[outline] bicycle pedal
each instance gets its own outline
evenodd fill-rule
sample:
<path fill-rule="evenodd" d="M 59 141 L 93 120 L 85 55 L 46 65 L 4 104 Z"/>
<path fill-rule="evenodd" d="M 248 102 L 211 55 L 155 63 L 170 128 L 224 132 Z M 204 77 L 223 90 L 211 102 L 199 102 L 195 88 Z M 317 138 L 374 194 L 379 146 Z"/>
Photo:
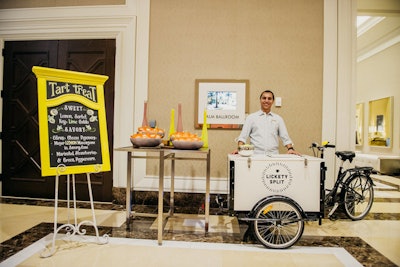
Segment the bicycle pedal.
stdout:
<path fill-rule="evenodd" d="M 335 221 L 339 218 L 337 216 L 333 215 L 327 217 L 332 221 Z"/>
<path fill-rule="evenodd" d="M 336 201 L 331 211 L 329 212 L 328 217 L 329 219 L 331 217 L 338 207 L 339 205 L 338 201 L 337 203 Z"/>
<path fill-rule="evenodd" d="M 334 203 L 332 203 L 332 199 L 328 199 L 324 201 L 326 202 L 325 203 L 326 207 L 333 207 L 334 205 Z"/>

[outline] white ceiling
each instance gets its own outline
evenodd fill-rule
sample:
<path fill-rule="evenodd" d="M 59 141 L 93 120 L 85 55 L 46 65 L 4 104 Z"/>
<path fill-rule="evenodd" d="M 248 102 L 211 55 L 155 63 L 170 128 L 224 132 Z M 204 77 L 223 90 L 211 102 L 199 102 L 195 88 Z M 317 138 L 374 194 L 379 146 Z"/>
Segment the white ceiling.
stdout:
<path fill-rule="evenodd" d="M 357 5 L 358 5 L 357 30 L 357 61 L 359 62 L 383 50 L 400 42 L 400 0 L 358 0 Z"/>
<path fill-rule="evenodd" d="M 372 16 L 365 21 L 357 27 L 357 57 L 359 62 L 383 50 L 400 42 L 400 16 L 396 16 L 382 17 L 380 16 L 376 17 Z"/>

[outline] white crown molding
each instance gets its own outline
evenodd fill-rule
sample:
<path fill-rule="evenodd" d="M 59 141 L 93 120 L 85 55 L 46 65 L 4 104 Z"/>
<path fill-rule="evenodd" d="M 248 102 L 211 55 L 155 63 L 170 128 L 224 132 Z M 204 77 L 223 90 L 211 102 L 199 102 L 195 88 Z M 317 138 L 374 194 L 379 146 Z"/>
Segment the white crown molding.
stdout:
<path fill-rule="evenodd" d="M 357 61 L 358 63 L 363 61 L 364 60 L 377 54 L 390 47 L 395 45 L 400 42 L 400 27 L 398 28 L 397 28 L 393 31 L 384 36 L 383 36 L 375 42 L 371 43 L 371 44 L 359 51 L 358 50 Z"/>
<path fill-rule="evenodd" d="M 88 37 L 96 36 L 107 37 L 116 37 L 118 33 L 125 30 L 132 23 L 131 21 L 136 19 L 136 9 L 128 6 L 120 7 L 111 7 L 97 6 L 95 7 L 66 7 L 44 8 L 14 9 L 0 10 L 0 35 L 2 39 L 9 40 L 19 39 L 22 35 L 26 41 L 28 37 L 43 39 L 63 37 L 65 33 L 67 39 L 74 35 L 79 38 L 81 34 Z"/>
<path fill-rule="evenodd" d="M 127 16 L 137 15 L 138 10 L 138 6 L 137 0 L 127 0 L 125 5 L 110 5 L 82 6 L 76 6 L 54 7 L 26 8 L 4 9 L 0 9 L 0 21 L 9 21 L 13 20 L 17 21 L 30 20 L 38 18 L 58 19 L 60 20 L 77 17 L 84 15 L 88 17 L 101 17 L 118 16 L 122 17 Z"/>
<path fill-rule="evenodd" d="M 370 29 L 372 28 L 380 22 L 386 18 L 384 17 L 371 17 L 359 26 L 357 28 L 357 37 L 361 36 L 362 35 Z"/>

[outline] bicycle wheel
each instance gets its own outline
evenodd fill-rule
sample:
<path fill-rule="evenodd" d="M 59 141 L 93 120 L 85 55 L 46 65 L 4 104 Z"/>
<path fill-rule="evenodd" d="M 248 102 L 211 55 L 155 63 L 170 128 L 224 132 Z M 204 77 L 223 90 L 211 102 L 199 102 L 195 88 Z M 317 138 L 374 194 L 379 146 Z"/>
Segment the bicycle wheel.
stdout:
<path fill-rule="evenodd" d="M 373 186 L 370 180 L 365 175 L 359 174 L 361 175 L 355 175 L 348 178 L 342 191 L 342 195 L 344 203 L 345 212 L 348 217 L 353 220 L 361 220 L 367 215 L 370 210 L 372 206 L 374 197 L 374 193 Z"/>
<path fill-rule="evenodd" d="M 295 244 L 302 235 L 304 230 L 304 222 L 300 211 L 292 201 L 283 198 L 279 199 L 267 200 L 258 207 L 255 212 L 255 220 L 253 224 L 253 228 L 256 236 L 260 243 L 262 243 L 266 248 L 280 249 L 287 248 Z"/>

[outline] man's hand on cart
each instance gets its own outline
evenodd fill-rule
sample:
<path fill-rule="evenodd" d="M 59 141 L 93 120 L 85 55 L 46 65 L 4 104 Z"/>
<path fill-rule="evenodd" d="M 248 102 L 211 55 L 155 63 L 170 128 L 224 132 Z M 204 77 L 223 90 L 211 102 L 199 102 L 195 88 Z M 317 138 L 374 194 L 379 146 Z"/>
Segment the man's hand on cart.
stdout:
<path fill-rule="evenodd" d="M 240 141 L 238 141 L 238 148 L 231 152 L 231 154 L 238 154 L 239 152 L 239 148 L 240 146 L 246 144 L 244 142 Z"/>
<path fill-rule="evenodd" d="M 296 155 L 301 156 L 301 153 L 293 149 L 289 149 L 287 153 L 289 154 L 293 154 Z"/>
<path fill-rule="evenodd" d="M 295 150 L 293 146 L 294 145 L 289 144 L 287 146 L 286 144 L 287 152 L 288 154 L 292 154 L 301 156 L 301 153 Z"/>

